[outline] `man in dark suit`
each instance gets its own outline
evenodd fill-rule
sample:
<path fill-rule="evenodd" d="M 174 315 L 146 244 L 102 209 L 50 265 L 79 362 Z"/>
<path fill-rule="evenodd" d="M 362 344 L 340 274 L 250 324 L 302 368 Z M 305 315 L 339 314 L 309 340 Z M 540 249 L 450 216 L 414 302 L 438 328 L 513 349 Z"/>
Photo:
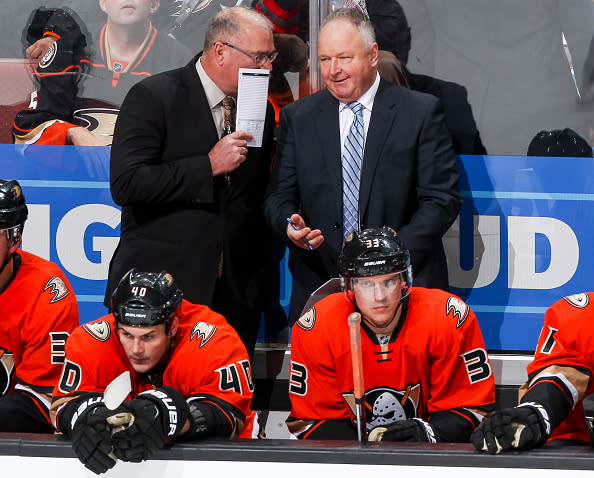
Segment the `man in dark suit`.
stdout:
<path fill-rule="evenodd" d="M 456 83 L 428 76 L 413 73 L 406 67 L 411 47 L 411 30 L 403 9 L 398 0 L 367 0 L 366 4 L 370 19 L 375 31 L 379 49 L 393 53 L 399 62 L 410 87 L 413 90 L 431 94 L 439 98 L 443 106 L 446 126 L 451 135 L 456 154 L 480 155 L 487 154 L 479 133 L 468 98 L 468 94 L 465 87 Z M 391 82 L 395 72 L 394 67 L 389 61 L 382 61 L 381 54 L 378 69 L 381 77 Z"/>
<path fill-rule="evenodd" d="M 265 213 L 270 227 L 290 245 L 294 267 L 290 319 L 295 322 L 309 294 L 325 281 L 338 274 L 337 262 L 344 239 L 354 227 L 344 226 L 347 210 L 343 196 L 349 188 L 343 186 L 345 160 L 350 130 L 358 115 L 350 110 L 355 101 L 363 105 L 364 151 L 361 162 L 356 224 L 357 229 L 387 225 L 398 231 L 404 241 L 409 245 L 416 285 L 448 289 L 447 267 L 441 238 L 456 216 L 462 201 L 457 187 L 459 175 L 456 169 L 456 159 L 438 100 L 432 96 L 414 92 L 381 80 L 377 74 L 378 48 L 369 19 L 355 9 L 338 9 L 328 17 L 321 28 L 318 42 L 321 73 L 327 89 L 286 106 L 281 113 L 280 132 L 274 169 L 265 204 Z M 291 217 L 296 229 L 286 222 Z"/>
<path fill-rule="evenodd" d="M 155 75 L 135 85 L 124 100 L 116 125 L 111 155 L 111 191 L 115 202 L 122 206 L 121 238 L 110 265 L 106 298 L 110 296 L 119 279 L 133 266 L 141 271 L 168 270 L 174 275 L 188 300 L 209 306 L 226 317 L 235 328 L 251 353 L 255 344 L 262 303 L 266 295 L 265 273 L 268 244 L 267 236 L 254 233 L 266 229 L 261 208 L 270 166 L 270 152 L 274 114 L 269 104 L 261 148 L 247 148 L 247 141 L 253 137 L 243 130 L 223 135 L 224 112 L 223 99 L 237 96 L 238 68 L 270 68 L 275 55 L 271 24 L 267 19 L 251 9 L 235 7 L 222 10 L 209 23 L 203 54 L 196 57 L 185 67 Z"/>

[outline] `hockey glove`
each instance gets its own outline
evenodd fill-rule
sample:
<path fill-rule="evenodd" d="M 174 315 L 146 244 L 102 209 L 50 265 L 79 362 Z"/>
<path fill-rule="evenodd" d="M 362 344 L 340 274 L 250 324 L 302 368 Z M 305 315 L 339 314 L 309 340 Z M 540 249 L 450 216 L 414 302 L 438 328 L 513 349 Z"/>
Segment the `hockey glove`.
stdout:
<path fill-rule="evenodd" d="M 429 423 L 419 418 L 414 418 L 410 419 L 396 421 L 388 427 L 377 427 L 370 431 L 368 441 L 391 441 L 424 442 L 435 443 L 439 441 L 436 432 Z"/>
<path fill-rule="evenodd" d="M 140 393 L 136 399 L 124 402 L 122 406 L 125 413 L 111 417 L 108 421 L 114 425 L 112 438 L 115 455 L 123 461 L 138 462 L 148 459 L 164 446 L 166 440 L 179 435 L 189 415 L 188 405 L 181 394 L 171 387 L 164 387 Z M 122 425 L 121 421 L 128 422 Z"/>
<path fill-rule="evenodd" d="M 97 474 L 103 473 L 115 466 L 116 458 L 111 453 L 113 448 L 111 438 L 111 431 L 105 419 L 114 413 L 105 407 L 101 395 L 85 394 L 82 400 L 74 400 L 62 413 L 61 428 L 72 441 L 73 449 L 80 461 L 89 469 Z"/>
<path fill-rule="evenodd" d="M 478 450 L 493 454 L 512 449 L 524 450 L 536 447 L 544 443 L 551 433 L 548 413 L 540 404 L 529 402 L 515 407 L 502 410 L 497 412 L 486 419 L 471 433 L 471 441 Z"/>

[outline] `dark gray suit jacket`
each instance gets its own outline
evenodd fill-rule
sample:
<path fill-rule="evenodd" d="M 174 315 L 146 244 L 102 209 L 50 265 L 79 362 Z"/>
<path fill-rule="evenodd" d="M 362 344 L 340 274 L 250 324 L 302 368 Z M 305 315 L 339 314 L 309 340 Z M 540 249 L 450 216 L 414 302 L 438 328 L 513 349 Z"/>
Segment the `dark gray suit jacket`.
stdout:
<path fill-rule="evenodd" d="M 405 89 L 381 80 L 374 102 L 362 165 L 359 203 L 361 228 L 389 226 L 398 231 L 411 253 L 414 284 L 447 289 L 447 267 L 441 238 L 457 215 L 461 202 L 458 186 L 459 175 L 450 136 L 446 129 L 440 103 L 435 97 Z M 279 138 L 274 168 L 265 203 L 265 214 L 270 227 L 287 243 L 286 218 L 296 212 L 301 214 L 309 228 L 320 228 L 326 239 L 321 247 L 312 252 L 299 249 L 291 244 L 294 283 L 290 315 L 291 321 L 295 321 L 309 294 L 326 280 L 339 274 L 337 263 L 342 245 L 342 202 L 341 149 L 339 127 L 338 101 L 325 90 L 288 105 L 281 113 Z"/>
<path fill-rule="evenodd" d="M 143 271 L 166 270 L 172 274 L 187 300 L 211 306 L 221 251 L 224 255 L 224 272 L 230 301 L 249 309 L 258 307 L 266 290 L 266 260 L 269 249 L 268 240 L 257 232 L 266 229 L 261 205 L 270 169 L 270 154 L 274 114 L 269 104 L 262 148 L 249 148 L 246 161 L 230 175 L 230 187 L 222 175 L 213 178 L 208 153 L 219 138 L 204 91 L 195 67 L 196 57 L 185 67 L 155 75 L 136 84 L 129 92 L 121 107 L 116 126 L 111 154 L 111 191 L 115 202 L 122 206 L 121 239 L 110 265 L 106 301 L 124 273 L 133 266 Z"/>

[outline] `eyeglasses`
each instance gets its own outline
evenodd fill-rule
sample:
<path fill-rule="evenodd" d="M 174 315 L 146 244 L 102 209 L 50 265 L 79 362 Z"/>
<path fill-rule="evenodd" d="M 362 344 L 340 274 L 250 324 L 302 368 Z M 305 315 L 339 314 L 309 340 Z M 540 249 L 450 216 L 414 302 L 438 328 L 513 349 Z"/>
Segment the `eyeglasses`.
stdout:
<path fill-rule="evenodd" d="M 246 51 L 226 42 L 221 43 L 244 54 L 248 56 L 253 60 L 256 65 L 260 66 L 264 64 L 267 60 L 272 62 L 276 59 L 278 55 L 278 51 L 273 51 L 272 53 L 264 54 L 254 54 Z"/>

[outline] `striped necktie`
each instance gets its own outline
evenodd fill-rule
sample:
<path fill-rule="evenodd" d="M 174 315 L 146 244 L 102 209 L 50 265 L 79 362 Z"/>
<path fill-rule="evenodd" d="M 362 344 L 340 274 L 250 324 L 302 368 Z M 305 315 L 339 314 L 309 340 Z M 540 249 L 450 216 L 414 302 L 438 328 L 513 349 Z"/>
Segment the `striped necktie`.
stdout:
<path fill-rule="evenodd" d="M 359 229 L 358 206 L 359 195 L 360 175 L 361 166 L 364 148 L 364 132 L 363 117 L 362 113 L 363 105 L 357 102 L 352 102 L 347 105 L 353 112 L 355 117 L 352 123 L 345 141 L 342 159 L 343 195 L 343 239 L 346 239 L 351 232 Z"/>

